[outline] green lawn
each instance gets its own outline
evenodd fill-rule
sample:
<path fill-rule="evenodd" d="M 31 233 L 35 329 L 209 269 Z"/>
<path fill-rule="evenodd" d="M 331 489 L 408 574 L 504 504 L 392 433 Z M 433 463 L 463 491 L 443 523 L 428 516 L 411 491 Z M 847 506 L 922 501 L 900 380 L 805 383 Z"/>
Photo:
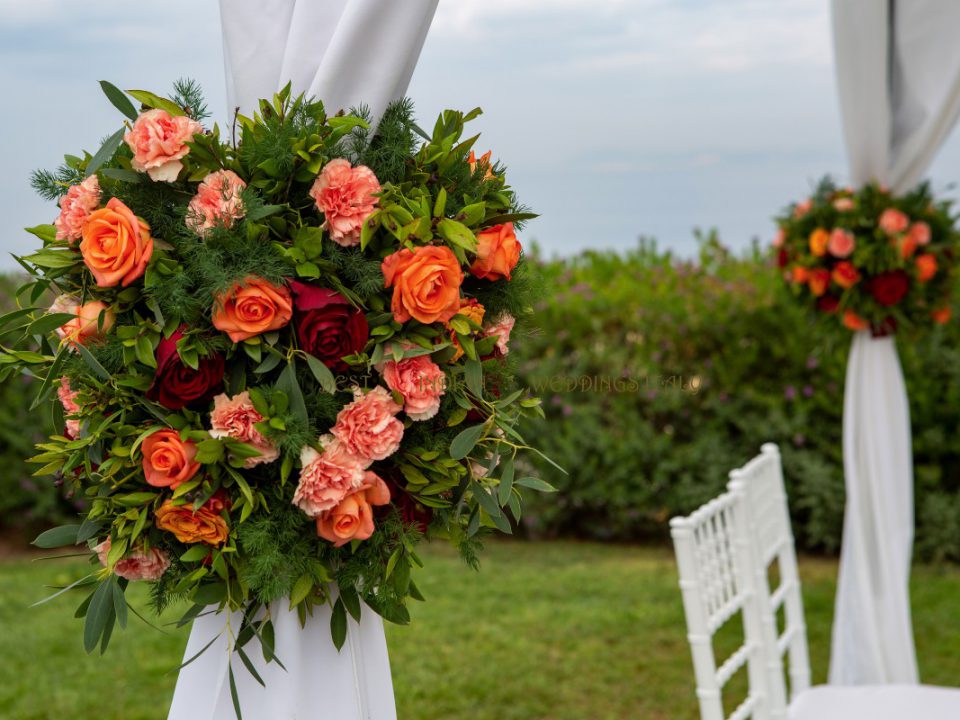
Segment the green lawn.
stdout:
<path fill-rule="evenodd" d="M 423 553 L 428 566 L 416 578 L 428 601 L 413 608 L 414 623 L 408 628 L 388 627 L 399 720 L 575 720 L 696 718 L 693 679 L 673 561 L 669 550 L 592 544 L 496 542 L 489 545 L 480 574 L 469 571 L 447 547 L 435 546 Z M 0 717 L 12 720 L 151 720 L 164 718 L 176 677 L 168 672 L 179 663 L 187 633 L 161 634 L 133 619 L 126 632 L 117 634 L 106 657 L 86 657 L 81 648 L 80 623 L 72 618 L 77 596 L 29 610 L 27 605 L 44 596 L 43 583 L 64 583 L 79 576 L 78 562 L 13 560 L 0 563 Z M 914 574 L 914 620 L 923 679 L 929 683 L 954 684 L 960 673 L 960 624 L 956 619 L 960 570 L 921 567 Z M 815 681 L 824 681 L 836 563 L 809 559 L 801 564 Z"/>

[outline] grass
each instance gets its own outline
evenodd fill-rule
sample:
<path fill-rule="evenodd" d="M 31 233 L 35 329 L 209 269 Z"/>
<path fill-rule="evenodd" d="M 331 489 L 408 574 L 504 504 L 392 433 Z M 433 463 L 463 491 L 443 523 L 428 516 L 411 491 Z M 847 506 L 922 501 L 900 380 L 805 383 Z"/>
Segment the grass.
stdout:
<path fill-rule="evenodd" d="M 446 547 L 434 546 L 423 552 L 428 567 L 416 578 L 428 601 L 414 607 L 410 627 L 387 627 L 399 720 L 443 720 L 459 717 L 480 720 L 696 719 L 692 672 L 672 557 L 668 549 L 569 543 L 491 543 L 480 574 L 471 572 Z M 0 563 L 0 716 L 10 720 L 156 720 L 165 718 L 176 677 L 168 671 L 179 664 L 187 633 L 161 634 L 132 618 L 127 631 L 116 633 L 107 656 L 87 657 L 81 647 L 81 625 L 72 617 L 76 596 L 28 610 L 27 605 L 44 596 L 43 583 L 65 583 L 84 573 L 78 561 L 33 562 L 19 559 Z M 960 673 L 960 627 L 955 621 L 956 599 L 960 594 L 960 569 L 918 567 L 913 580 L 914 621 L 923 680 L 935 684 L 954 684 Z M 836 566 L 832 560 L 808 559 L 801 563 L 815 681 L 822 682 L 826 674 Z"/>

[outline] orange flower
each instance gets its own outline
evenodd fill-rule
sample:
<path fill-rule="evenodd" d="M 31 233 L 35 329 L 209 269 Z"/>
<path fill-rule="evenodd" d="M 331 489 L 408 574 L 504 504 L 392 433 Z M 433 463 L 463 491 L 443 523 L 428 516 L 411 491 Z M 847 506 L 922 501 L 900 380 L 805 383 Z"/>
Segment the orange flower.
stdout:
<path fill-rule="evenodd" d="M 913 256 L 917 249 L 918 244 L 915 238 L 908 236 L 904 236 L 897 240 L 895 239 L 890 242 L 898 243 L 901 256 L 903 259 L 907 259 Z"/>
<path fill-rule="evenodd" d="M 860 274 L 851 262 L 845 261 L 841 261 L 835 266 L 832 273 L 832 280 L 839 286 L 847 289 L 853 287 L 860 279 Z"/>
<path fill-rule="evenodd" d="M 855 313 L 851 310 L 846 310 L 843 315 L 842 322 L 845 327 L 853 331 L 857 331 L 864 330 L 869 328 L 869 322 Z"/>
<path fill-rule="evenodd" d="M 101 339 L 113 326 L 115 319 L 114 313 L 105 303 L 98 301 L 91 301 L 79 306 L 66 307 L 60 308 L 55 304 L 51 311 L 58 311 L 75 312 L 77 316 L 56 330 L 63 342 L 68 342 L 73 345 L 86 345 L 92 340 Z M 103 315 L 102 325 L 100 319 Z"/>
<path fill-rule="evenodd" d="M 937 258 L 931 254 L 923 254 L 916 258 L 917 273 L 918 281 L 922 283 L 930 280 L 936 275 L 938 268 Z"/>
<path fill-rule="evenodd" d="M 825 255 L 829 244 L 830 234 L 825 229 L 817 228 L 811 234 L 809 238 L 809 245 L 811 253 L 817 257 L 821 257 Z"/>
<path fill-rule="evenodd" d="M 94 277 L 99 287 L 113 287 L 119 284 L 125 287 L 143 275 L 152 255 L 153 243 L 148 224 L 133 214 L 127 206 L 117 198 L 111 198 L 105 208 L 93 211 L 83 225 L 80 249 L 84 262 Z"/>
<path fill-rule="evenodd" d="M 195 476 L 200 469 L 200 463 L 195 461 L 196 451 L 196 444 L 190 441 L 183 441 L 176 430 L 164 429 L 150 435 L 143 442 L 141 447 L 143 458 L 142 465 L 147 483 L 155 487 L 168 487 L 173 489 Z"/>
<path fill-rule="evenodd" d="M 799 284 L 804 284 L 807 282 L 809 275 L 807 268 L 802 266 L 797 265 L 792 268 L 791 278 L 794 283 Z"/>
<path fill-rule="evenodd" d="M 808 283 L 811 293 L 816 297 L 822 296 L 826 291 L 830 283 L 831 275 L 829 270 L 822 268 L 818 268 L 809 271 L 808 278 Z"/>
<path fill-rule="evenodd" d="M 476 300 L 472 298 L 468 299 L 465 298 L 460 300 L 460 308 L 458 313 L 477 325 L 482 326 L 485 313 L 485 307 Z M 460 344 L 455 331 L 447 324 L 451 339 L 456 352 L 449 362 L 455 362 L 463 356 L 464 352 Z"/>
<path fill-rule="evenodd" d="M 226 522 L 217 510 L 223 504 L 210 501 L 194 512 L 192 504 L 175 505 L 173 500 L 166 500 L 155 513 L 156 526 L 161 530 L 173 533 L 179 542 L 190 544 L 195 543 L 203 543 L 213 546 L 219 545 L 227 540 L 229 529 Z"/>
<path fill-rule="evenodd" d="M 476 158 L 475 153 L 472 149 L 469 154 L 468 161 L 471 171 L 471 173 L 474 173 L 478 164 L 487 168 L 483 179 L 490 179 L 494 177 L 491 167 L 491 163 L 492 151 L 489 150 L 480 157 L 479 162 Z"/>
<path fill-rule="evenodd" d="M 386 257 L 381 264 L 386 288 L 393 287 L 391 307 L 395 320 L 401 323 L 406 322 L 413 318 L 424 324 L 430 324 L 438 321 L 447 322 L 460 310 L 460 288 L 464 275 L 456 257 L 450 248 L 443 246 L 426 246 L 411 250 L 405 248 Z"/>
<path fill-rule="evenodd" d="M 470 268 L 470 272 L 477 278 L 494 281 L 504 278 L 510 280 L 512 271 L 518 263 L 522 247 L 515 234 L 512 222 L 480 231 L 477 235 L 478 246 L 476 259 Z"/>
<path fill-rule="evenodd" d="M 934 322 L 938 324 L 945 324 L 949 322 L 952 316 L 952 311 L 950 306 L 946 306 L 932 311 L 931 316 Z"/>
<path fill-rule="evenodd" d="M 285 286 L 276 286 L 258 277 L 249 277 L 242 283 L 236 284 L 229 290 L 216 298 L 213 316 L 213 325 L 227 334 L 234 343 L 283 327 L 290 321 L 292 314 L 292 299 L 289 289 Z"/>
<path fill-rule="evenodd" d="M 339 547 L 353 540 L 365 540 L 372 536 L 375 529 L 373 518 L 372 506 L 387 505 L 390 501 L 390 492 L 384 481 L 372 472 L 366 472 L 364 481 L 359 490 L 346 497 L 333 509 L 323 512 L 317 519 L 317 532 L 319 536 L 333 543 L 335 547 Z"/>

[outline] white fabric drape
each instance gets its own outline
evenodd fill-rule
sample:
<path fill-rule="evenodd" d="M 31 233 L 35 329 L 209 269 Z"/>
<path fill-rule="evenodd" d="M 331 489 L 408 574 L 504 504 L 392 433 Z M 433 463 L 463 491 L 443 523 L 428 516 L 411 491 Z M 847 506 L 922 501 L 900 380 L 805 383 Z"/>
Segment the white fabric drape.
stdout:
<path fill-rule="evenodd" d="M 909 409 L 902 372 L 892 339 L 857 333 L 852 343 L 845 388 L 843 449 L 847 501 L 833 632 L 830 680 L 833 684 L 917 683 L 918 677 L 910 614 L 908 585 L 913 535 L 913 480 Z M 920 180 L 960 114 L 960 43 L 955 42 L 960 26 L 960 3 L 955 0 L 833 0 L 834 43 L 838 86 L 851 179 L 856 186 L 874 180 L 889 185 L 894 192 L 908 191 Z"/>
<path fill-rule="evenodd" d="M 304 92 L 323 101 L 329 113 L 365 103 L 376 121 L 389 103 L 405 94 L 439 0 L 220 0 L 227 87 L 231 113 L 236 106 L 246 115 L 255 112 L 257 99 L 268 98 L 290 81 L 294 94 Z M 330 636 L 330 610 L 326 606 L 316 609 L 303 629 L 283 601 L 273 605 L 276 654 L 287 669 L 264 663 L 258 640 L 252 640 L 245 649 L 267 686 L 262 688 L 234 654 L 233 665 L 241 707 L 247 720 L 396 720 L 390 668 L 382 620 L 366 606 L 359 625 L 350 620 L 346 645 L 337 653 Z M 234 714 L 228 679 L 230 645 L 227 613 L 211 614 L 195 619 L 185 654 L 186 661 L 219 634 L 219 639 L 201 656 L 181 671 L 168 720 L 233 720 Z M 240 619 L 234 614 L 229 620 L 235 632 Z"/>
<path fill-rule="evenodd" d="M 295 94 L 303 91 L 322 100 L 330 114 L 364 103 L 377 119 L 389 103 L 406 92 L 439 0 L 225 0 L 220 0 L 229 109 L 239 107 L 242 114 L 252 114 L 259 98 L 269 97 L 289 81 Z"/>

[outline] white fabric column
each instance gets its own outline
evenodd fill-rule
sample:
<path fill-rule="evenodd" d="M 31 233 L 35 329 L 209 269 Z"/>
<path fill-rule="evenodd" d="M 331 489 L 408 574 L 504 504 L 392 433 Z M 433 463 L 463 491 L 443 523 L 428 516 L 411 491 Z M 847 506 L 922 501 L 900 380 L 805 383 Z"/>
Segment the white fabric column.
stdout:
<path fill-rule="evenodd" d="M 294 94 L 304 92 L 323 100 L 329 114 L 365 102 L 377 120 L 389 103 L 405 94 L 439 0 L 220 0 L 228 100 L 231 112 L 237 107 L 245 114 L 255 112 L 257 99 L 270 97 L 290 80 Z M 350 620 L 346 643 L 339 653 L 330 638 L 330 607 L 316 608 L 303 629 L 283 600 L 272 605 L 276 654 L 287 670 L 265 663 L 256 637 L 244 648 L 266 684 L 262 688 L 234 654 L 232 663 L 241 707 L 247 720 L 396 720 L 390 668 L 382 619 L 364 605 L 360 624 Z M 168 720 L 231 720 L 235 718 L 228 677 L 231 644 L 227 613 L 210 613 L 194 621 L 184 658 L 189 659 L 215 637 L 220 636 L 206 652 L 180 672 Z M 228 618 L 234 634 L 240 623 L 236 612 Z"/>
<path fill-rule="evenodd" d="M 909 578 L 914 526 L 912 456 L 909 409 L 903 376 L 892 338 L 873 338 L 865 331 L 853 338 L 845 387 L 843 446 L 847 497 L 830 666 L 831 684 L 917 683 L 918 677 L 909 605 Z M 874 180 L 889 185 L 894 192 L 908 191 L 920 180 L 960 113 L 960 45 L 954 40 L 960 28 L 960 4 L 952 0 L 832 0 L 837 77 L 851 179 L 858 186 Z"/>

